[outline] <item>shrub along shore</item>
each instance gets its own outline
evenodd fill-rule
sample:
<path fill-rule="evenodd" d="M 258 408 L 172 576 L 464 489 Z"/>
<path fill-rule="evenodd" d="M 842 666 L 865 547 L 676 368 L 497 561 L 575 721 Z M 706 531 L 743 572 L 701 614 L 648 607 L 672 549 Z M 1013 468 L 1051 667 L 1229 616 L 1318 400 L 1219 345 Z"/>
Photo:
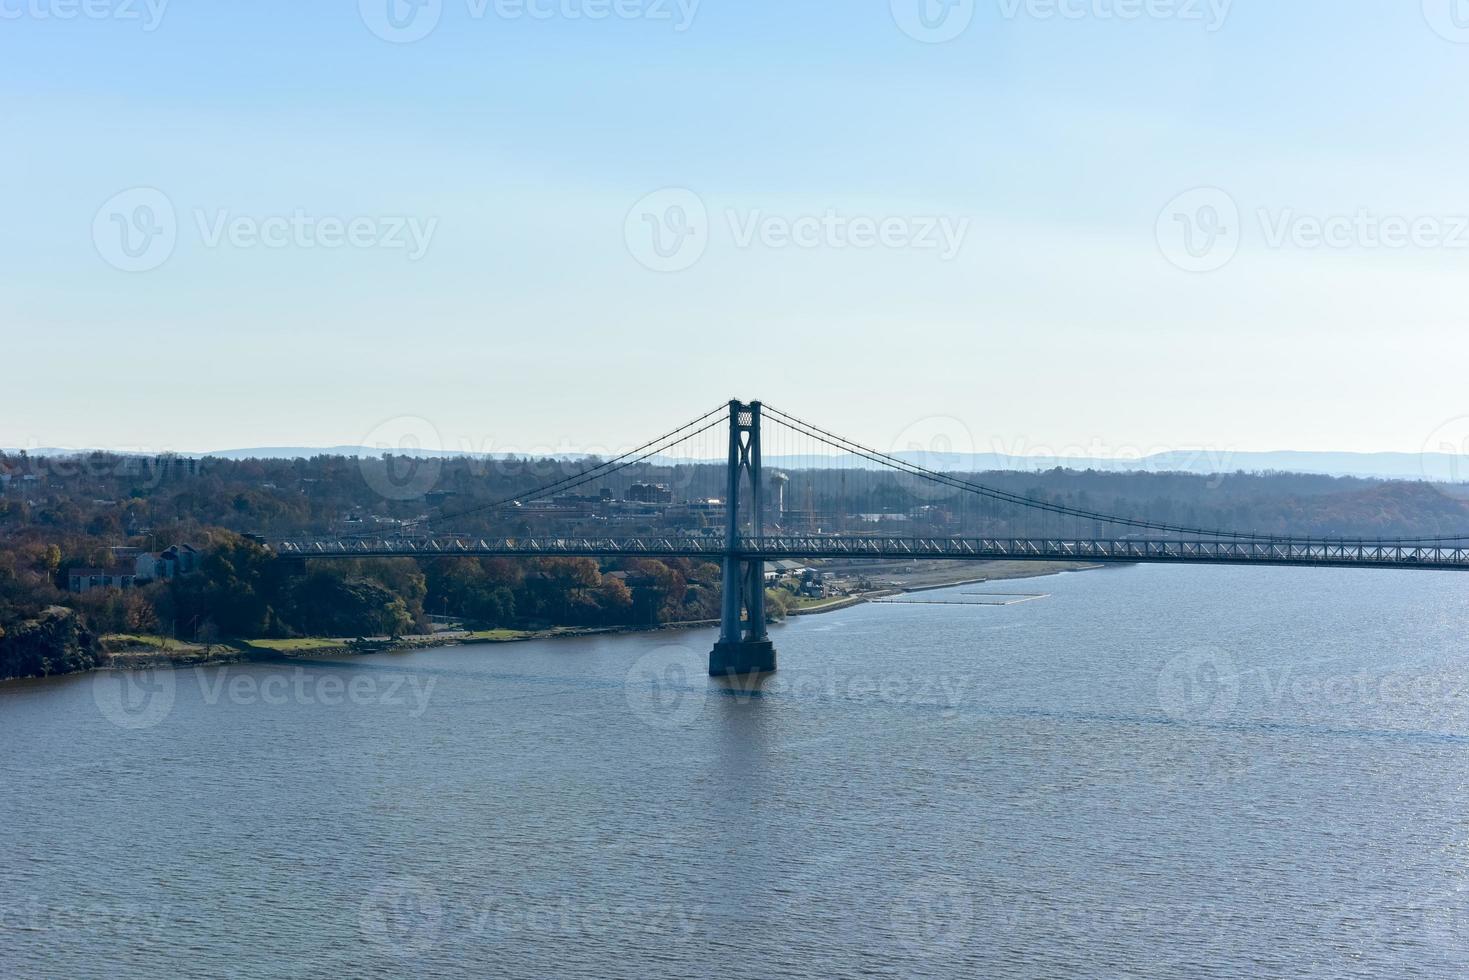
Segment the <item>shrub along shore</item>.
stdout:
<path fill-rule="evenodd" d="M 143 669 L 354 656 L 452 646 L 507 643 L 584 636 L 717 628 L 717 618 L 651 625 L 567 626 L 519 629 L 441 630 L 430 634 L 344 638 L 315 637 L 230 639 L 212 642 L 182 641 L 154 634 L 118 633 L 97 637 L 87 634 L 79 619 L 69 610 L 54 607 L 36 631 L 67 652 L 62 658 L 27 660 L 30 672 L 19 676 L 41 676 L 105 669 Z M 947 568 L 918 567 L 917 578 L 924 582 L 903 588 L 885 588 L 791 606 L 784 615 L 793 617 L 833 612 L 873 600 L 911 592 L 921 592 L 983 582 L 1042 577 L 1101 566 L 1046 563 L 1027 567 L 1022 562 L 980 567 L 989 574 L 975 575 L 975 566 L 946 562 Z"/>

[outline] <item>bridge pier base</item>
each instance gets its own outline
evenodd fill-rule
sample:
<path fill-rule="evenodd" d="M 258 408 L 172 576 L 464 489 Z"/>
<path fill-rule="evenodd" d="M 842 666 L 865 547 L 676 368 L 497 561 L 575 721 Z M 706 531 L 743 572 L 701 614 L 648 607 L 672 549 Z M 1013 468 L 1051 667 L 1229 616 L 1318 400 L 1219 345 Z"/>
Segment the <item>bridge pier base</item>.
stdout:
<path fill-rule="evenodd" d="M 716 677 L 742 676 L 774 673 L 777 669 L 777 658 L 773 642 L 768 640 L 757 641 L 717 642 L 710 655 L 710 675 Z"/>
<path fill-rule="evenodd" d="M 711 652 L 709 670 L 710 676 L 721 677 L 774 673 L 778 667 L 774 645 L 768 636 L 765 617 L 764 560 L 746 561 L 734 556 L 726 556 L 723 566 L 723 599 L 720 638 Z"/>

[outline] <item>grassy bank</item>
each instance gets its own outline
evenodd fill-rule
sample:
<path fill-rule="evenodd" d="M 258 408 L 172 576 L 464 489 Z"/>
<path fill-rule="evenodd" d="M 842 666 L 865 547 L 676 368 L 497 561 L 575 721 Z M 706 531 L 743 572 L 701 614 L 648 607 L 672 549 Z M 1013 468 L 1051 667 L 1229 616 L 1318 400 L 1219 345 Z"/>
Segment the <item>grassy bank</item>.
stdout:
<path fill-rule="evenodd" d="M 210 644 L 181 641 L 159 636 L 140 634 L 113 634 L 102 637 L 102 642 L 109 655 L 111 669 L 134 669 L 158 666 L 188 666 L 250 662 L 269 662 L 294 659 L 396 652 L 472 644 L 512 643 L 531 640 L 693 628 L 718 624 L 701 622 L 648 627 L 558 627 L 534 630 L 499 629 L 476 631 L 446 631 L 430 635 L 366 638 L 229 639 Z"/>
<path fill-rule="evenodd" d="M 150 634 L 113 634 L 102 637 L 114 669 L 256 662 L 405 651 L 459 645 L 508 643 L 557 638 L 717 627 L 715 620 L 647 627 L 556 627 L 532 630 L 499 629 L 474 631 L 448 631 L 422 636 L 358 638 L 227 639 L 210 644 L 182 641 Z M 888 577 L 881 588 L 858 594 L 819 599 L 796 597 L 787 615 L 794 617 L 838 611 L 877 598 L 986 582 L 1041 577 L 1102 567 L 1058 562 L 995 562 L 978 566 L 963 562 L 916 564 L 909 573 Z"/>

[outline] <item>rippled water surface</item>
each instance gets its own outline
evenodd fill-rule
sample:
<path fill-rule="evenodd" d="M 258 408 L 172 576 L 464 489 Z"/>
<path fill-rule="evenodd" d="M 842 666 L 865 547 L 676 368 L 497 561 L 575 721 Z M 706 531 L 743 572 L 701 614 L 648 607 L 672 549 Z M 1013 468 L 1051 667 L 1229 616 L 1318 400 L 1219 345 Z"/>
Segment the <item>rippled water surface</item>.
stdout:
<path fill-rule="evenodd" d="M 866 605 L 777 628 L 782 673 L 751 692 L 700 676 L 713 634 L 697 631 L 451 649 L 287 666 L 257 665 L 0 684 L 0 976 L 483 976 L 538 977 L 831 976 L 1466 977 L 1469 958 L 1469 577 L 1435 573 L 1139 567 L 925 594 L 960 599 L 969 591 L 1048 592 L 1051 598 L 1014 606 Z"/>

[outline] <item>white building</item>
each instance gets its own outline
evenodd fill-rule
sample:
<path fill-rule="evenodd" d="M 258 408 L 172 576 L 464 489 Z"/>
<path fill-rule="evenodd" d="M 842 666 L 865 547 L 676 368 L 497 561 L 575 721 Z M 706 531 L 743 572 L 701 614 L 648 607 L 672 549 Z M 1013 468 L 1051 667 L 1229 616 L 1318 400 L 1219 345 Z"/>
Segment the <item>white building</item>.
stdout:
<path fill-rule="evenodd" d="M 137 557 L 135 568 L 135 579 L 140 582 L 147 581 L 170 580 L 177 576 L 191 573 L 199 567 L 200 553 L 188 544 L 174 545 L 161 553 L 146 553 Z"/>

